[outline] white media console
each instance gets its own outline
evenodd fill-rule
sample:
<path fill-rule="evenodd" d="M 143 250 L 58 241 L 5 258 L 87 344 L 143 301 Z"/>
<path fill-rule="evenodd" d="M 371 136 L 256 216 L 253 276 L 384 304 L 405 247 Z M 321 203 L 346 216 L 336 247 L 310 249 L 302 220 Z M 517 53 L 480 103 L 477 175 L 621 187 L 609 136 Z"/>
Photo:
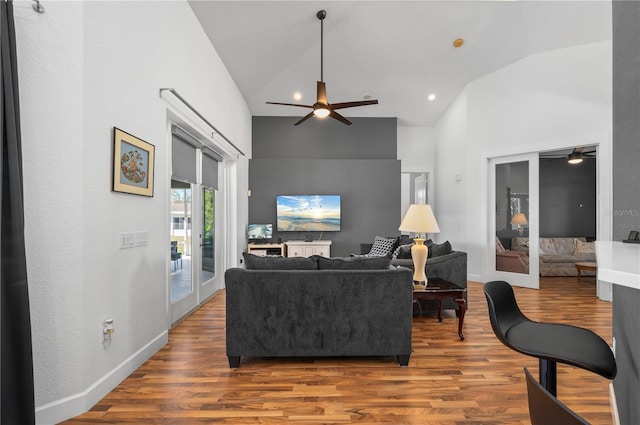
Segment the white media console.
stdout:
<path fill-rule="evenodd" d="M 308 242 L 300 240 L 290 240 L 285 243 L 287 246 L 287 257 L 309 257 L 313 255 L 318 255 L 326 257 L 330 257 L 330 252 L 331 240 L 319 240 Z"/>

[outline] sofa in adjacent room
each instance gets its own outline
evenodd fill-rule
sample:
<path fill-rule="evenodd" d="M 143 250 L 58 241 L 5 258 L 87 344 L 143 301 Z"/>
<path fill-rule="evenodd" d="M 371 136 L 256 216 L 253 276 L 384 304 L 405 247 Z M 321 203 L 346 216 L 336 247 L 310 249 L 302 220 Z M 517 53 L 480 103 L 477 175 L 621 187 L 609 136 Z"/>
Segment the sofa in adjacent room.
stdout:
<path fill-rule="evenodd" d="M 408 365 L 411 352 L 412 320 L 412 272 L 406 268 L 390 268 L 388 258 L 326 258 L 317 256 L 306 258 L 258 257 L 245 254 L 245 268 L 232 268 L 225 271 L 226 299 L 226 344 L 230 367 L 239 367 L 241 357 L 313 357 L 336 356 L 394 356 L 402 367 Z"/>
<path fill-rule="evenodd" d="M 595 247 L 593 242 L 588 242 L 585 237 L 540 237 L 539 271 L 541 276 L 577 276 L 578 274 L 574 263 L 581 262 L 596 262 Z M 514 237 L 511 242 L 511 251 L 529 251 L 529 237 Z M 596 272 L 586 271 L 582 271 L 582 276 L 594 276 Z"/>

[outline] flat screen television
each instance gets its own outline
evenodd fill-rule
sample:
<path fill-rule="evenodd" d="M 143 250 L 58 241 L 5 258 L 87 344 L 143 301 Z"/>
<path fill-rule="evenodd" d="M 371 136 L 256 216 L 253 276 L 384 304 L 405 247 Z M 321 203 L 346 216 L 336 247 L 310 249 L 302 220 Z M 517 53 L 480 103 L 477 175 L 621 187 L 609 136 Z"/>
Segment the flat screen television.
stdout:
<path fill-rule="evenodd" d="M 261 241 L 265 242 L 272 238 L 272 224 L 248 224 L 248 239 L 254 241 Z"/>
<path fill-rule="evenodd" d="M 277 231 L 298 231 L 303 232 L 318 231 L 322 232 L 331 231 L 341 231 L 341 199 L 340 195 L 279 195 L 276 200 L 277 218 Z"/>

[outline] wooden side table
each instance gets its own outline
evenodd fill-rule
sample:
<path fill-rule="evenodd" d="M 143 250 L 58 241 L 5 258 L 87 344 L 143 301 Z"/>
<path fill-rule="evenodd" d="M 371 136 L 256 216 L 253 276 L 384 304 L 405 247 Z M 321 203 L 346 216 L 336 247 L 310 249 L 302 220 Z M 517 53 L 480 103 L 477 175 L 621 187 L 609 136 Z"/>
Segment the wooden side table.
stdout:
<path fill-rule="evenodd" d="M 439 304 L 438 307 L 438 320 L 442 322 L 442 299 L 451 298 L 460 306 L 459 313 L 458 333 L 460 340 L 464 340 L 464 335 L 462 331 L 464 317 L 466 310 L 466 301 L 463 296 L 466 292 L 466 288 L 462 288 L 449 281 L 437 278 L 428 278 L 427 285 L 424 289 L 414 289 L 413 294 L 413 300 L 416 304 L 419 299 L 432 300 L 437 300 Z"/>
<path fill-rule="evenodd" d="M 594 262 L 578 262 L 574 264 L 578 274 L 578 280 L 581 280 L 583 270 L 597 272 L 597 264 Z"/>

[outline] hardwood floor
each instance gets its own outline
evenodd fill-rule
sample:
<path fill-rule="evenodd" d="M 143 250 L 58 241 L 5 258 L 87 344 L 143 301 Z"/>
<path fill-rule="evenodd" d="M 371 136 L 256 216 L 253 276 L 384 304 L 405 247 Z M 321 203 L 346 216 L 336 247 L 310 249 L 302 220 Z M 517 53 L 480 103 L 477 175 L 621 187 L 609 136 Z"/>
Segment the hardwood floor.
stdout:
<path fill-rule="evenodd" d="M 441 324 L 434 315 L 414 318 L 412 354 L 409 367 L 400 368 L 393 358 L 243 359 L 239 369 L 229 369 L 225 352 L 225 293 L 221 292 L 171 331 L 168 344 L 88 412 L 63 424 L 207 424 L 214 423 L 247 424 L 313 423 L 406 424 L 529 424 L 524 365 L 537 377 L 538 370 L 537 359 L 516 353 L 502 345 L 493 334 L 487 315 L 487 307 L 481 283 L 469 282 L 469 306 L 464 323 L 465 342 L 458 339 L 456 317 L 450 310 Z M 525 315 L 534 320 L 574 324 L 592 329 L 610 343 L 612 338 L 612 304 L 598 300 L 595 295 L 595 278 L 543 278 L 540 291 L 515 287 L 517 300 Z M 558 364 L 558 398 L 592 424 L 611 424 L 608 380 L 577 368 Z"/>

